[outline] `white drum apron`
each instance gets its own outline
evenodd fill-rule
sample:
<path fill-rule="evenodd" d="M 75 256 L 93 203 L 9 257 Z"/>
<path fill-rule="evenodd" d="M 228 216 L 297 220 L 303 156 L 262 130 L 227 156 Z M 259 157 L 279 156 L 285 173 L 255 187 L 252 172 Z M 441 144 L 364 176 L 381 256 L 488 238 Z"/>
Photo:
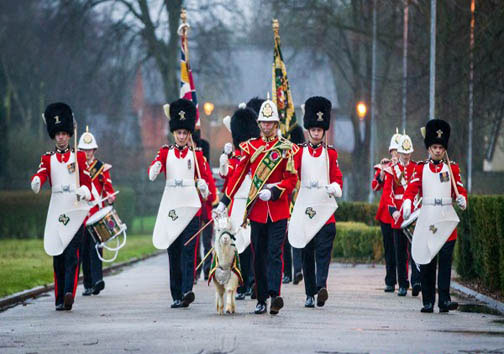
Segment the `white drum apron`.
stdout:
<path fill-rule="evenodd" d="M 60 163 L 57 159 L 56 154 L 52 154 L 50 162 L 51 168 L 51 174 L 52 192 L 48 210 L 44 234 L 44 249 L 47 254 L 51 256 L 61 255 L 73 238 L 81 226 L 90 208 L 87 202 L 82 200 L 77 203 L 76 194 L 76 171 L 69 173 L 68 165 L 72 164 L 75 160 L 73 151 L 67 163 Z"/>
<path fill-rule="evenodd" d="M 177 158 L 173 148 L 169 150 L 166 162 L 166 183 L 157 216 L 153 234 L 153 244 L 158 249 L 166 249 L 172 244 L 188 225 L 201 207 L 200 199 L 195 185 L 194 176 L 194 161 L 192 152 L 188 151 L 185 158 Z"/>
<path fill-rule="evenodd" d="M 451 189 L 452 187 L 448 170 L 448 166 L 444 164 L 440 172 L 434 173 L 429 169 L 429 164 L 425 164 L 423 170 L 422 197 L 423 195 L 422 206 L 415 228 L 413 235 L 412 248 L 412 257 L 417 264 L 428 264 L 434 258 L 450 236 L 458 224 L 459 219 L 452 205 Z M 441 182 L 441 174 L 445 175 L 445 182 Z"/>
<path fill-rule="evenodd" d="M 288 238 L 291 245 L 296 248 L 304 248 L 320 230 L 339 207 L 334 197 L 330 197 L 325 190 L 325 186 L 329 184 L 326 156 L 327 150 L 324 149 L 319 157 L 312 157 L 308 150 L 308 146 L 303 148 L 300 190 L 296 199 L 289 223 L 288 232 Z"/>
<path fill-rule="evenodd" d="M 250 176 L 251 175 L 247 174 L 244 179 L 241 185 L 235 195 L 232 206 L 230 218 L 231 220 L 233 233 L 235 234 L 235 244 L 237 249 L 240 254 L 250 245 L 251 240 L 250 235 L 251 231 L 249 225 L 242 227 L 243 221 L 246 211 L 246 204 L 248 196 L 252 181 Z"/>

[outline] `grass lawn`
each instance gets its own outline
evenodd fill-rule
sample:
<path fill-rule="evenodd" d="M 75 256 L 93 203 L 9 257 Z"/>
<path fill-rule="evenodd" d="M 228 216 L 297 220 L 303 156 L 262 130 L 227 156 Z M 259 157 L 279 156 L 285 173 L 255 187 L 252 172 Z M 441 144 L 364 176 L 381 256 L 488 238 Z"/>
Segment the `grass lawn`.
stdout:
<path fill-rule="evenodd" d="M 49 256 L 44 252 L 42 239 L 0 239 L 0 298 L 23 290 L 53 282 L 53 268 L 52 263 L 53 257 Z M 126 245 L 120 250 L 117 258 L 113 263 L 119 263 L 134 258 L 150 254 L 156 251 L 152 243 L 152 235 L 128 235 Z M 105 257 L 110 258 L 111 254 L 106 250 Z M 112 263 L 107 263 L 105 266 Z"/>
<path fill-rule="evenodd" d="M 134 218 L 131 228 L 128 225 L 128 228 L 132 233 L 137 234 L 150 234 L 152 235 L 154 228 L 156 218 L 156 214 L 151 216 L 137 217 Z"/>

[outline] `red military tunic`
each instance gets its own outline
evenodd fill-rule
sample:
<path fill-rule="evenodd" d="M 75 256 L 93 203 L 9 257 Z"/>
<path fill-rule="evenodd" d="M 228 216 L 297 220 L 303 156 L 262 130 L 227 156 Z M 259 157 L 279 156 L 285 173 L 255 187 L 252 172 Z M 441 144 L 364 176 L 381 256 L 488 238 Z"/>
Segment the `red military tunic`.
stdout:
<path fill-rule="evenodd" d="M 107 164 L 95 159 L 89 166 L 90 175 L 93 185 L 95 192 L 97 195 L 93 195 L 95 199 L 100 198 L 107 197 L 115 192 L 113 188 L 110 173 L 111 165 Z M 96 205 L 89 211 L 88 217 L 92 216 L 95 213 L 104 205 Z"/>
<path fill-rule="evenodd" d="M 52 187 L 51 176 L 51 157 L 54 153 L 57 159 L 60 163 L 64 163 L 68 161 L 70 157 L 70 148 L 66 148 L 68 149 L 62 150 L 57 149 L 54 151 L 48 152 L 41 156 L 41 160 L 38 171 L 32 176 L 31 180 L 38 176 L 40 180 L 41 187 L 47 180 Z M 77 155 L 77 159 L 79 168 L 79 182 L 81 186 L 86 186 L 91 193 L 91 180 L 89 172 L 89 167 L 87 162 L 85 152 L 78 151 Z"/>
<path fill-rule="evenodd" d="M 289 159 L 293 159 L 295 154 L 300 149 L 295 145 L 283 138 L 275 137 L 268 139 L 264 137 L 254 138 L 240 144 L 241 154 L 240 161 L 234 172 L 231 176 L 228 182 L 223 200 L 224 204 L 228 205 L 234 196 L 247 173 L 251 173 L 252 178 L 266 153 L 271 153 L 271 148 L 281 139 L 286 144 L 291 144 L 290 150 L 283 150 L 282 156 L 279 156 L 282 160 L 267 179 L 264 185 L 273 184 L 281 192 L 276 200 L 262 201 L 257 196 L 250 211 L 249 218 L 252 222 L 267 223 L 269 217 L 274 222 L 289 218 L 290 214 L 289 205 L 289 197 L 296 185 L 297 181 L 297 173 L 292 165 L 293 171 L 287 171 L 287 163 Z M 254 155 L 261 146 L 264 146 L 264 151 Z M 251 160 L 252 156 L 256 157 L 253 162 Z"/>
<path fill-rule="evenodd" d="M 386 224 L 392 224 L 393 220 L 388 210 L 386 193 L 382 191 L 379 204 L 375 218 L 376 220 Z M 385 174 L 383 179 L 384 180 L 380 179 L 380 174 L 383 169 L 375 167 L 376 171 L 374 178 L 372 182 L 372 189 L 376 192 L 382 190 L 384 186 L 385 179 L 387 174 L 390 169 L 388 168 L 391 164 L 389 163 L 385 169 Z"/>
<path fill-rule="evenodd" d="M 233 175 L 237 168 L 240 161 L 240 155 L 241 157 L 240 150 L 238 149 L 233 152 L 232 156 L 228 159 L 228 172 L 226 176 L 221 175 L 221 176 L 224 180 L 223 186 L 222 188 L 222 192 L 225 193 L 227 186 L 228 185 L 232 175 Z M 233 200 L 232 199 L 228 207 L 228 212 L 230 216 L 231 214 L 233 204 Z"/>
<path fill-rule="evenodd" d="M 407 189 L 404 194 L 404 200 L 407 199 L 413 201 L 415 197 L 418 193 L 422 196 L 422 182 L 423 168 L 427 162 L 431 171 L 435 173 L 441 171 L 445 162 L 441 161 L 442 162 L 436 164 L 431 160 L 427 160 L 418 163 L 415 169 L 413 177 L 408 185 Z M 453 174 L 459 194 L 464 196 L 467 200 L 467 192 L 463 185 L 461 181 L 459 165 L 451 161 L 451 166 Z M 457 239 L 457 230 L 455 229 L 450 236 L 447 241 L 451 241 Z M 452 197 L 455 198 L 456 196 L 452 185 Z"/>
<path fill-rule="evenodd" d="M 205 156 L 204 159 L 205 169 L 210 172 L 207 175 L 209 180 L 207 181 L 209 190 L 209 195 L 207 200 L 203 200 L 200 194 L 201 205 L 202 203 L 203 215 L 207 221 L 212 218 L 212 208 L 216 206 L 219 202 L 219 199 L 215 181 L 212 174 L 210 166 Z"/>
<path fill-rule="evenodd" d="M 396 223 L 391 216 L 396 211 L 401 211 L 405 191 L 410 180 L 411 180 L 417 164 L 411 160 L 406 167 L 400 161 L 391 168 L 391 174 L 386 174 L 383 190 L 383 195 L 386 197 L 385 201 L 388 212 L 392 219 L 391 225 L 393 229 L 400 229 L 403 221 L 402 214 L 401 212 L 399 218 Z"/>
<path fill-rule="evenodd" d="M 168 152 L 170 149 L 174 149 L 175 154 L 176 158 L 184 158 L 188 153 L 192 153 L 192 149 L 186 145 L 182 147 L 179 147 L 175 145 L 165 145 L 161 147 L 161 148 L 155 158 L 151 163 L 148 169 L 149 170 L 158 160 L 161 164 L 161 168 L 160 173 L 164 171 L 166 176 L 166 171 L 167 167 L 166 164 Z M 195 154 L 202 180 L 205 180 L 209 188 L 210 193 L 208 196 L 207 200 L 211 200 L 216 197 L 211 194 L 215 192 L 215 188 L 213 192 L 211 186 L 213 178 L 211 175 L 211 172 L 204 156 L 201 148 L 195 148 Z M 195 216 L 200 216 L 202 211 L 201 207 Z M 195 168 L 195 180 L 198 178 L 197 171 Z"/>
<path fill-rule="evenodd" d="M 333 147 L 329 146 L 327 150 L 328 150 L 329 162 L 329 177 L 330 183 L 335 182 L 339 184 L 341 189 L 343 189 L 343 178 L 341 170 L 339 169 L 338 158 L 338 153 Z M 298 176 L 301 176 L 302 161 L 303 147 L 307 145 L 310 155 L 314 157 L 318 157 L 321 155 L 324 148 L 322 143 L 315 147 L 310 143 L 306 143 L 299 146 L 301 147 L 295 156 L 295 165 L 297 172 Z M 327 220 L 326 224 L 335 223 L 335 219 L 334 214 Z"/>

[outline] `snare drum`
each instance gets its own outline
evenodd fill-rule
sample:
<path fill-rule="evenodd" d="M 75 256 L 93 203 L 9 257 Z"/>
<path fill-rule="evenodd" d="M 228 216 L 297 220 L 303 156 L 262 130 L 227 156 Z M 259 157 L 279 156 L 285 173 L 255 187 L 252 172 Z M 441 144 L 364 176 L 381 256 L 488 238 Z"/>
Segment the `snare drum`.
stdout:
<path fill-rule="evenodd" d="M 405 234 L 408 238 L 410 242 L 412 241 L 413 233 L 415 228 L 416 222 L 420 213 L 421 208 L 419 208 L 413 212 L 407 220 L 404 220 L 402 224 L 401 223 L 401 228 Z"/>
<path fill-rule="evenodd" d="M 103 261 L 110 262 L 116 259 L 118 250 L 123 247 L 126 242 L 126 233 L 127 227 L 120 219 L 115 209 L 110 205 L 99 210 L 88 219 L 86 223 L 86 228 L 93 238 L 96 244 L 95 246 L 98 256 Z M 105 248 L 116 253 L 112 260 L 106 260 L 102 258 L 98 249 L 99 248 Z M 117 243 L 116 247 L 111 247 L 106 244 L 116 238 Z M 123 234 L 124 238 L 122 243 L 120 244 L 118 237 Z"/>

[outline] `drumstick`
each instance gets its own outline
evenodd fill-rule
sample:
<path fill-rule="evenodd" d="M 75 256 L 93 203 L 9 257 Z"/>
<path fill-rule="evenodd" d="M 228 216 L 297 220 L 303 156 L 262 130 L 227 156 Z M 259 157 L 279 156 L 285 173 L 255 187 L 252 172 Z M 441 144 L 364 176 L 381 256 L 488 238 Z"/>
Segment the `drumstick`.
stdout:
<path fill-rule="evenodd" d="M 196 272 L 208 257 L 214 249 L 214 247 L 212 247 L 204 257 L 196 268 L 195 270 Z"/>
<path fill-rule="evenodd" d="M 184 243 L 184 246 L 186 246 L 199 234 L 212 222 L 215 220 L 212 218 L 198 231 L 190 238 Z"/>
<path fill-rule="evenodd" d="M 450 177 L 450 178 L 452 182 L 452 186 L 453 186 L 456 197 L 458 198 L 460 195 L 457 188 L 453 173 L 452 171 L 450 159 L 449 159 L 447 151 L 445 149 L 445 154 L 447 161 Z"/>

